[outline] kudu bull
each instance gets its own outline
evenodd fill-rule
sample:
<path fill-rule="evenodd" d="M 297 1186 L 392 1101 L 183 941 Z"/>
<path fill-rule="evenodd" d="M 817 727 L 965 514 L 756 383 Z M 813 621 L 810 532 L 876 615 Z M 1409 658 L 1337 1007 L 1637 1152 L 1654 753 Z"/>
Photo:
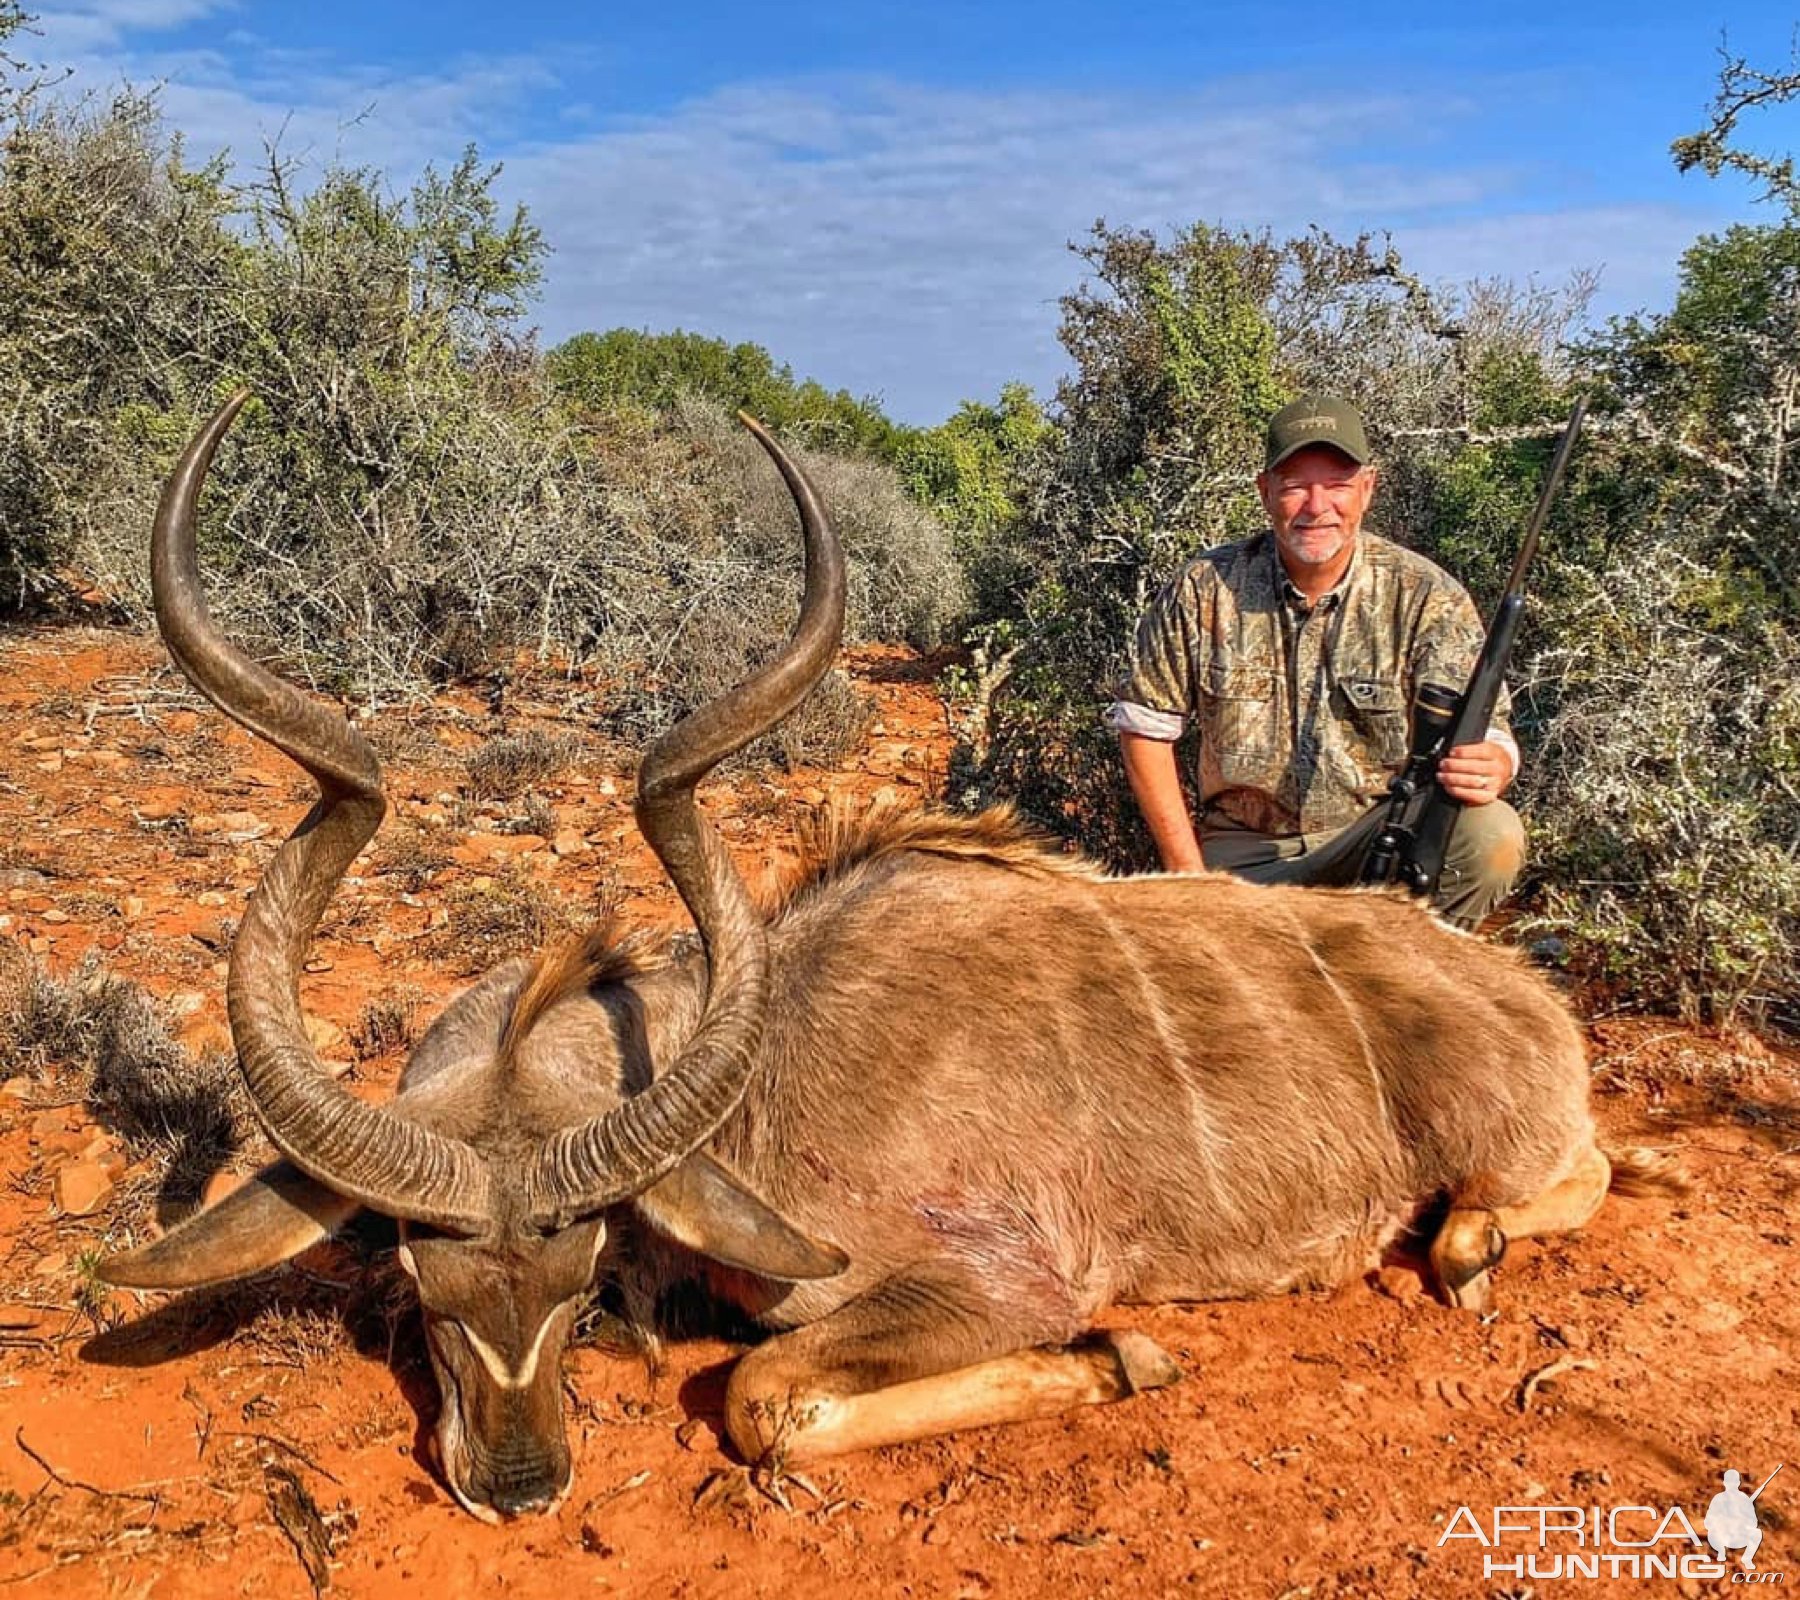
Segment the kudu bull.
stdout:
<path fill-rule="evenodd" d="M 251 897 L 230 959 L 228 1013 L 251 1101 L 284 1161 L 161 1239 L 103 1264 L 110 1282 L 163 1289 L 226 1279 L 286 1260 L 367 1207 L 397 1220 L 443 1402 L 436 1432 L 442 1472 L 462 1505 L 485 1518 L 555 1505 L 573 1477 L 561 1419 L 559 1363 L 577 1308 L 600 1268 L 695 1278 L 775 1335 L 740 1359 L 726 1390 L 726 1429 L 747 1461 L 769 1467 L 1113 1399 L 1174 1380 L 1176 1366 L 1141 1334 L 1082 1335 L 1108 1304 L 1266 1295 L 1345 1280 L 1434 1198 L 1449 1203 L 1430 1247 L 1430 1266 L 1450 1301 L 1479 1308 L 1507 1238 L 1579 1226 L 1607 1192 L 1610 1164 L 1595 1143 L 1582 1041 L 1562 1002 L 1511 954 L 1455 933 L 1384 894 L 1251 887 L 1219 875 L 1113 879 L 1032 841 L 1007 815 L 886 817 L 837 827 L 812 865 L 770 908 L 758 908 L 692 796 L 705 773 L 791 712 L 825 670 L 842 632 L 843 558 L 804 474 L 752 423 L 798 504 L 807 564 L 801 622 L 777 660 L 655 742 L 640 769 L 636 819 L 691 912 L 701 944 L 648 958 L 599 934 L 542 961 L 505 964 L 456 1000 L 422 1039 L 389 1106 L 361 1103 L 321 1070 L 303 1025 L 297 978 L 322 910 L 386 809 L 376 756 L 344 719 L 248 659 L 216 631 L 201 596 L 193 527 L 196 496 L 241 395 L 199 432 L 165 488 L 154 531 L 155 613 L 175 662 L 222 711 L 305 767 L 321 794 Z"/>

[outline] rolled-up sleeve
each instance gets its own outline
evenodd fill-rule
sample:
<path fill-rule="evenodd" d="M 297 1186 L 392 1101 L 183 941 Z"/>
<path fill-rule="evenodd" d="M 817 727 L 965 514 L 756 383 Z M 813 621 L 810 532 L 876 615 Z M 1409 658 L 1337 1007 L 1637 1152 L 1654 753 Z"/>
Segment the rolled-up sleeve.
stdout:
<path fill-rule="evenodd" d="M 1104 723 L 1115 732 L 1133 734 L 1165 742 L 1177 741 L 1185 730 L 1193 705 L 1193 633 L 1195 622 L 1189 602 L 1189 572 L 1184 570 L 1162 589 L 1138 624 L 1129 673 L 1103 714 Z"/>
<path fill-rule="evenodd" d="M 1130 701 L 1118 700 L 1108 705 L 1103 714 L 1104 723 L 1116 733 L 1128 733 L 1164 742 L 1178 741 L 1186 728 L 1187 718 L 1183 715 L 1159 711 Z"/>

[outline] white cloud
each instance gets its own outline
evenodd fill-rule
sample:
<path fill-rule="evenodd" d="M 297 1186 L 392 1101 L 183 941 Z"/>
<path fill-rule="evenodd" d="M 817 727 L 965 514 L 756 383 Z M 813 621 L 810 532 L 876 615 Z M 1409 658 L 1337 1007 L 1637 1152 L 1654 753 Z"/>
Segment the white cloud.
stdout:
<path fill-rule="evenodd" d="M 1428 276 L 1564 276 L 1575 267 L 1608 262 L 1605 290 L 1647 299 L 1660 290 L 1694 222 L 1670 206 L 1453 220 L 1520 189 L 1521 173 L 1474 166 L 1421 172 L 1355 156 L 1401 123 L 1451 123 L 1466 102 L 1374 97 L 1271 111 L 1237 93 L 1139 101 L 1104 96 L 959 93 L 867 82 L 734 87 L 654 119 L 513 155 L 506 172 L 558 245 L 542 315 L 549 336 L 618 323 L 691 329 L 756 340 L 822 381 L 880 393 L 900 416 L 930 420 L 1016 376 L 1048 389 L 1061 367 L 1056 300 L 1077 282 L 1079 265 L 1064 248 L 1096 219 L 1164 229 L 1200 220 L 1294 232 L 1314 222 L 1339 233 L 1388 228 Z"/>
<path fill-rule="evenodd" d="M 171 29 L 234 9 L 233 0 L 90 0 L 78 5 L 49 7 L 36 14 L 34 25 L 50 58 L 61 63 L 92 51 L 121 49 L 130 34 Z"/>
<path fill-rule="evenodd" d="M 1280 79 L 1238 80 L 1179 94 L 951 90 L 868 78 L 730 84 L 656 115 L 610 118 L 563 87 L 571 58 L 475 57 L 430 75 L 401 75 L 319 54 L 273 51 L 228 33 L 245 15 L 215 0 L 95 0 L 54 14 L 65 39 L 86 28 L 76 84 L 162 81 L 166 113 L 199 157 L 225 145 L 249 160 L 274 136 L 287 154 L 377 166 L 402 188 L 428 160 L 447 165 L 470 140 L 506 164 L 502 194 L 526 200 L 554 248 L 540 315 L 547 338 L 619 324 L 698 331 L 760 342 L 802 374 L 881 397 L 900 417 L 929 421 L 1017 376 L 1048 390 L 1061 367 L 1056 301 L 1080 276 L 1066 247 L 1096 220 L 1162 229 L 1202 220 L 1291 232 L 1315 223 L 1340 234 L 1390 228 L 1414 268 L 1437 278 L 1563 276 L 1575 267 L 1602 265 L 1604 310 L 1665 297 L 1678 251 L 1708 218 L 1666 205 L 1557 208 L 1541 203 L 1527 169 L 1452 161 L 1455 132 L 1501 90 L 1461 80 L 1455 90 L 1296 98 Z M 123 38 L 207 15 L 219 18 L 217 47 L 179 54 L 120 44 Z"/>

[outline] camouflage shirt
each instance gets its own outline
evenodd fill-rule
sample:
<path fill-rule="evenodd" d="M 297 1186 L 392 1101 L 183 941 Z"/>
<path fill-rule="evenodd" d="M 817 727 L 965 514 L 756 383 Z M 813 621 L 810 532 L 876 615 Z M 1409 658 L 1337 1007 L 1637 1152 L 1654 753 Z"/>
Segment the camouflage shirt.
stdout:
<path fill-rule="evenodd" d="M 1364 531 L 1344 579 L 1310 609 L 1285 575 L 1271 534 L 1206 551 L 1183 567 L 1157 597 L 1138 627 L 1131 673 L 1106 715 L 1113 729 L 1173 741 L 1193 717 L 1199 732 L 1200 830 L 1234 826 L 1269 835 L 1325 834 L 1350 824 L 1382 795 L 1407 754 L 1412 696 L 1421 681 L 1464 688 L 1484 639 L 1484 627 L 1465 589 L 1425 557 Z M 1504 691 L 1490 736 L 1512 747 Z"/>

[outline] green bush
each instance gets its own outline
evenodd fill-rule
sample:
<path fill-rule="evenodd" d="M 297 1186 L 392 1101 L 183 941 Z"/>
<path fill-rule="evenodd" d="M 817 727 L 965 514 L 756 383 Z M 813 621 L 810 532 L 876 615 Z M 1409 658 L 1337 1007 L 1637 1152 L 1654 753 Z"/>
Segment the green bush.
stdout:
<path fill-rule="evenodd" d="M 591 411 L 607 412 L 630 404 L 665 413 L 687 398 L 697 399 L 728 411 L 745 410 L 770 428 L 819 450 L 890 455 L 906 431 L 887 418 L 873 398 L 856 398 L 844 390 L 829 391 L 813 380 L 797 380 L 789 366 L 777 363 L 764 347 L 750 342 L 733 343 L 679 330 L 663 333 L 617 328 L 603 333 L 583 332 L 555 347 L 545 359 L 551 383 L 564 398 Z"/>
<path fill-rule="evenodd" d="M 109 101 L 63 105 L 27 97 L 0 141 L 0 611 L 23 609 L 54 595 L 57 570 L 76 556 L 87 536 L 126 503 L 140 525 L 150 486 L 146 463 L 161 442 L 143 421 L 182 403 L 197 372 L 234 344 L 243 249 L 223 225 L 235 202 L 218 166 L 189 170 L 145 97 L 125 92 Z"/>

